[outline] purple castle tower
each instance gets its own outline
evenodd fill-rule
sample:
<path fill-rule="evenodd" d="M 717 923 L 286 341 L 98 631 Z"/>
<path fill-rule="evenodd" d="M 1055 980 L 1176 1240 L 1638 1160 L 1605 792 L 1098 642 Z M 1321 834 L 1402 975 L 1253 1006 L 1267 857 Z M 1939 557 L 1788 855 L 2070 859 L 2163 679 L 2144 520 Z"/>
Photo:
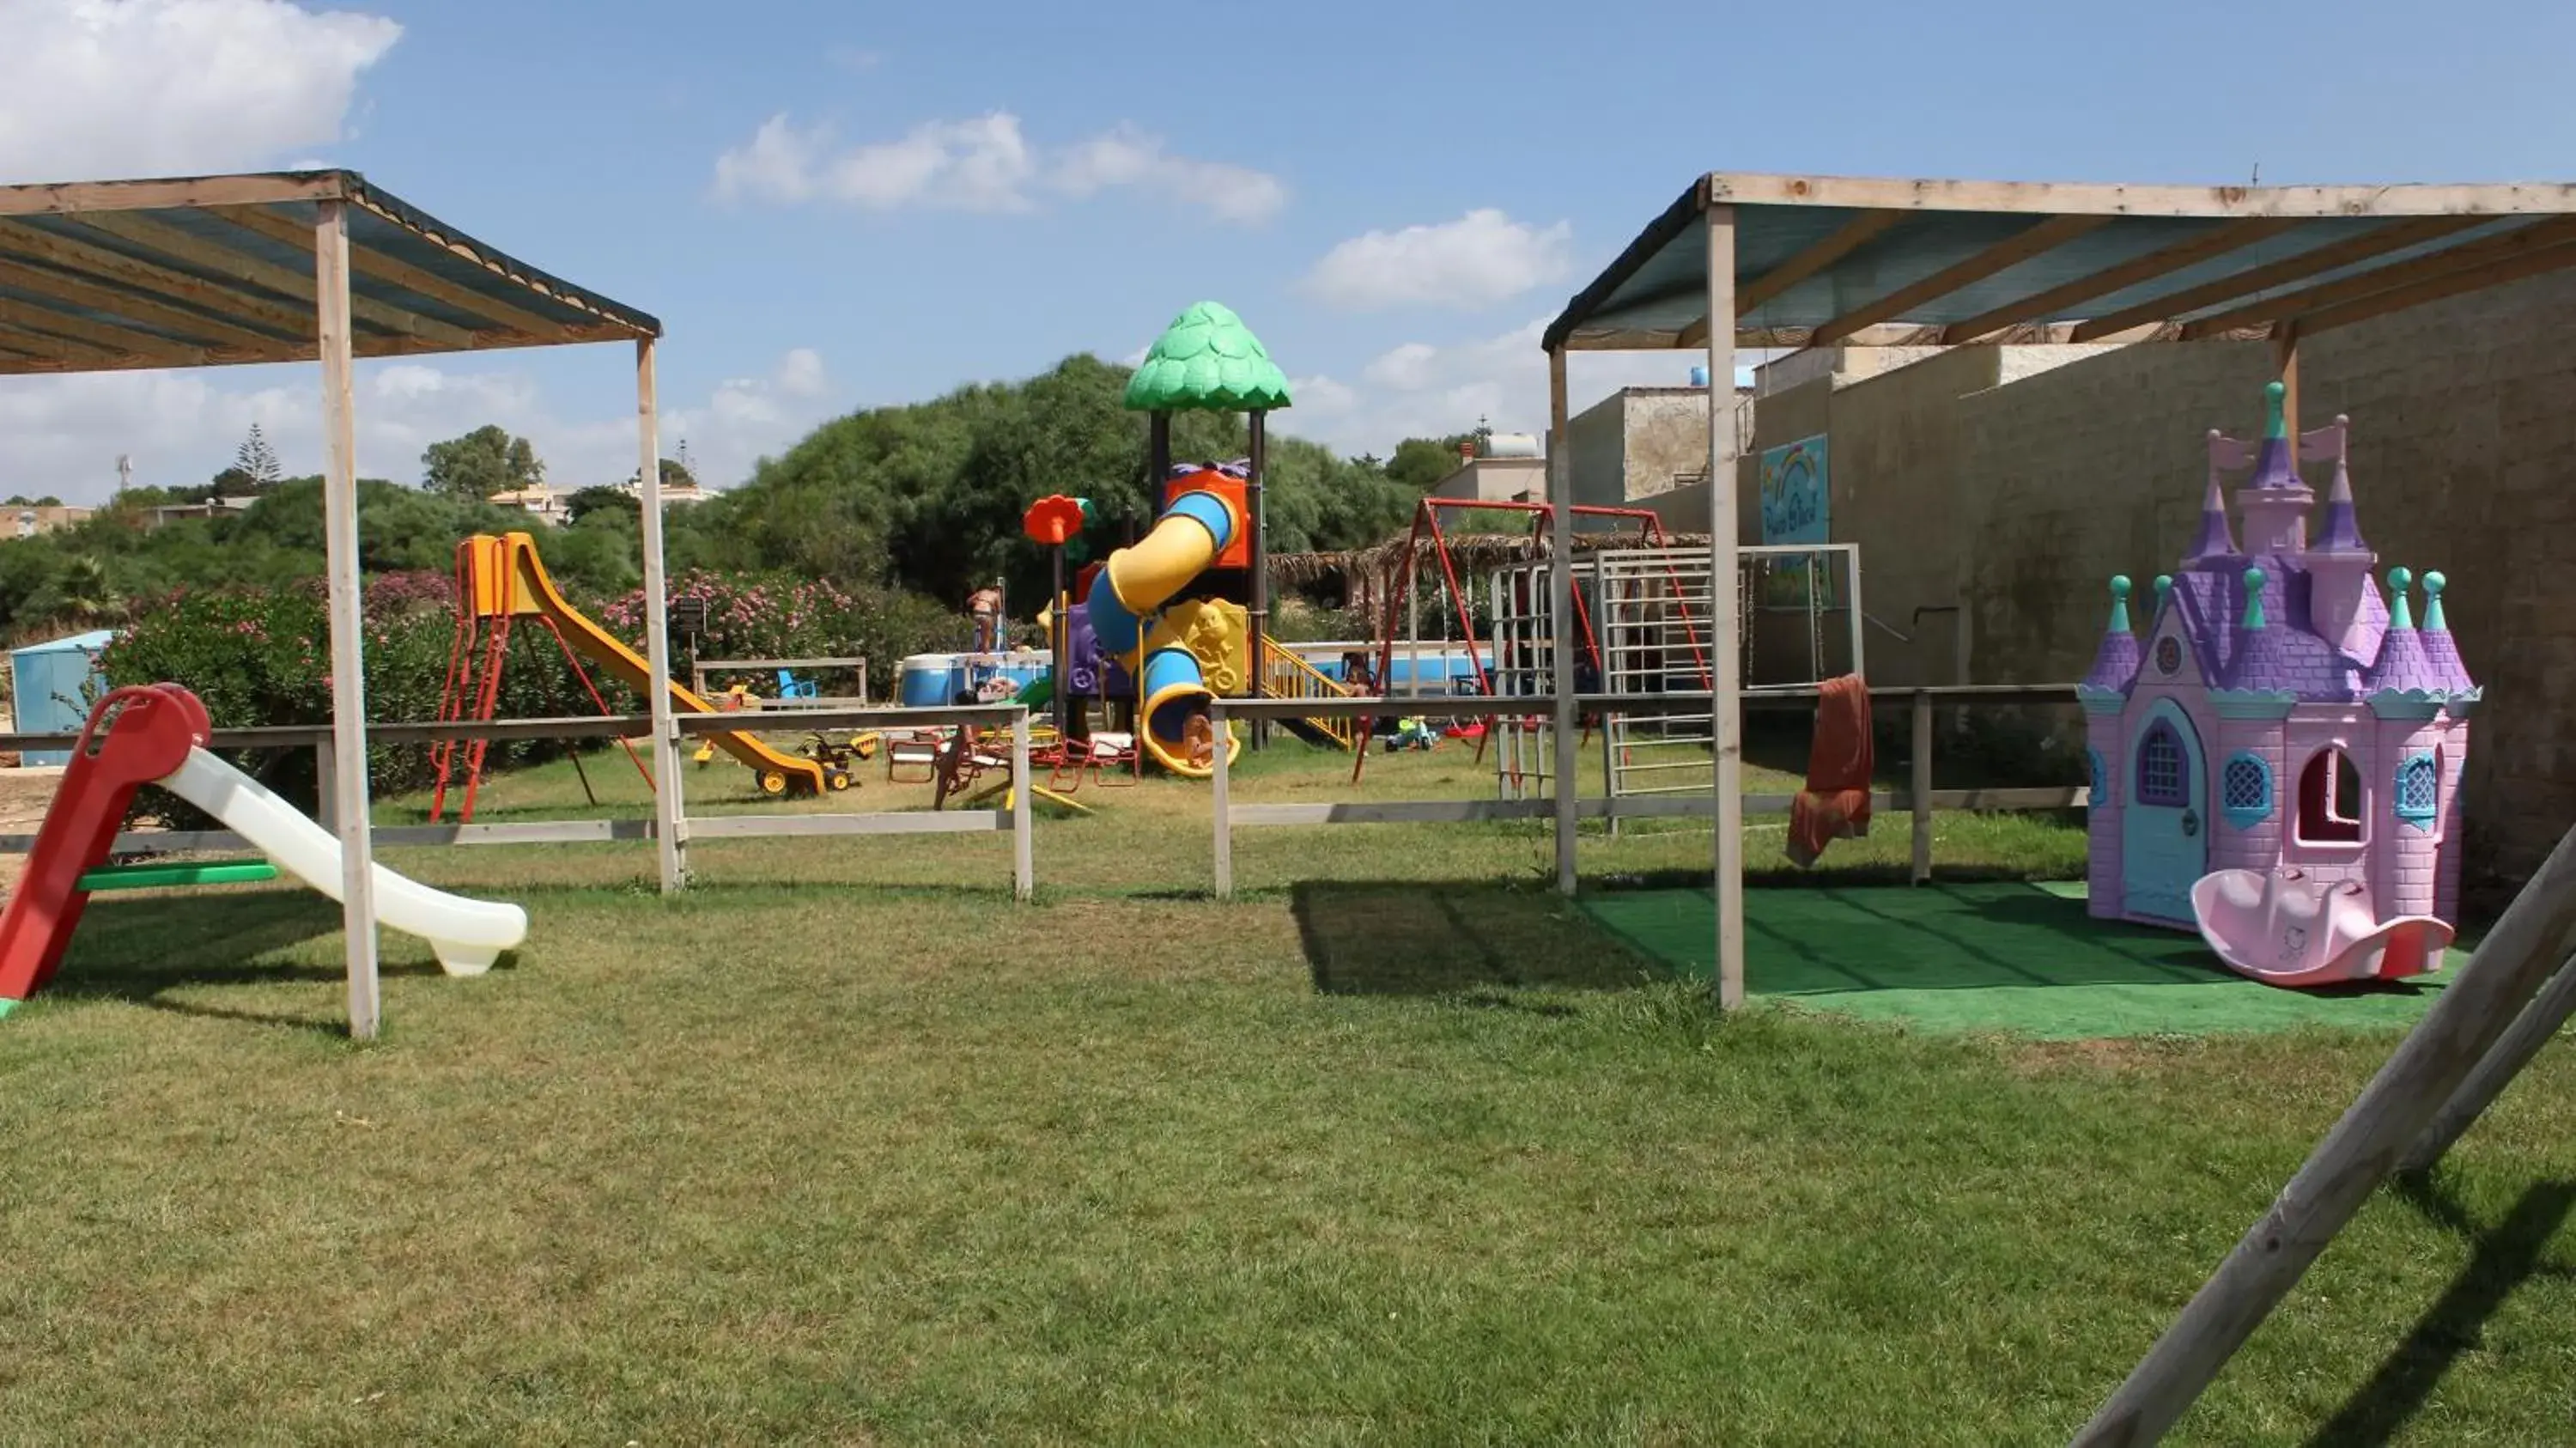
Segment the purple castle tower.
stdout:
<path fill-rule="evenodd" d="M 2269 423 L 2257 447 L 2211 433 L 2209 485 L 2195 542 L 2175 575 L 2158 578 L 2144 639 L 2131 631 L 2128 578 L 2113 578 L 2110 618 L 2093 667 L 2077 691 L 2087 717 L 2091 785 L 2089 895 L 2092 914 L 2194 929 L 2193 885 L 2211 871 L 2295 869 L 2322 885 L 2361 884 L 2379 915 L 2456 918 L 2460 839 L 2456 805 L 2478 688 L 2468 676 L 2442 610 L 2443 575 L 2424 574 L 2425 608 L 2419 625 L 2410 604 L 2411 573 L 2392 569 L 2384 598 L 2358 521 L 2346 456 L 2347 419 L 2291 439 L 2284 422 L 2282 384 L 2268 388 Z M 2332 459 L 2334 480 L 2313 543 L 2308 535 L 2315 498 L 2298 465 Z M 2218 475 L 2251 463 L 2252 479 L 2236 493 L 2242 545 L 2231 531 Z"/>

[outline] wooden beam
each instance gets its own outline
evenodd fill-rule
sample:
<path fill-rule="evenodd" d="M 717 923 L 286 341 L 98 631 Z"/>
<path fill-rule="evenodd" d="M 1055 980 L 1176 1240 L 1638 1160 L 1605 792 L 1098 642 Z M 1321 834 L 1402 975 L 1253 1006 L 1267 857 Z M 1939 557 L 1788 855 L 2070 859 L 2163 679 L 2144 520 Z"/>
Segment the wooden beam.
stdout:
<path fill-rule="evenodd" d="M 2089 215 L 2050 216 L 1934 274 L 1889 293 L 1815 329 L 1808 346 L 1829 346 L 1869 326 L 1901 317 L 1903 313 L 2020 264 L 2105 224 L 2110 217 Z"/>
<path fill-rule="evenodd" d="M 680 758 L 672 716 L 664 510 L 658 452 L 658 396 L 654 338 L 635 339 L 639 468 L 638 479 L 648 673 L 646 697 L 652 721 L 651 744 L 654 774 L 658 880 L 663 895 L 678 893 L 685 884 L 686 864 Z"/>
<path fill-rule="evenodd" d="M 0 216 L 55 214 L 123 210 L 164 210 L 226 205 L 252 205 L 332 199 L 346 194 L 349 174 L 337 170 L 323 172 L 227 175 L 206 177 L 0 186 Z"/>
<path fill-rule="evenodd" d="M 2396 288 L 2423 278 L 2446 275 L 2576 239 L 2576 215 L 2531 223 L 2504 234 L 2458 245 L 2285 295 L 2257 301 L 2185 324 L 2184 340 L 2201 340 L 2221 331 L 2276 322 Z"/>
<path fill-rule="evenodd" d="M 1951 346 L 1972 342 L 1993 332 L 2048 315 L 2067 307 L 2110 294 L 2274 237 L 2301 224 L 2294 219 L 2254 217 L 2221 224 L 2213 229 L 2092 274 L 2031 295 L 1943 329 L 1943 342 Z"/>
<path fill-rule="evenodd" d="M 2422 218 L 2392 223 L 2355 237 L 2315 247 L 2291 257 L 2178 291 L 2080 324 L 2069 339 L 2076 342 L 2098 341 L 2140 324 L 2161 322 L 2239 297 L 2246 296 L 2326 271 L 2348 266 L 2388 252 L 2428 242 L 2493 220 L 2483 216 Z"/>
<path fill-rule="evenodd" d="M 0 344 L 28 355 L 79 364 L 62 370 L 82 370 L 96 363 L 118 358 L 121 354 L 114 350 L 74 338 L 13 324 L 0 319 Z"/>
<path fill-rule="evenodd" d="M 234 279 L 307 302 L 315 300 L 314 281 L 309 274 L 276 265 L 139 215 L 109 212 L 76 214 L 72 220 L 151 248 L 165 255 Z M 422 337 L 460 350 L 471 345 L 472 332 L 353 292 L 350 301 L 352 318 L 388 332 Z"/>
<path fill-rule="evenodd" d="M 1707 204 L 1822 207 L 1923 212 L 2073 213 L 2105 216 L 2202 217 L 2278 216 L 2311 219 L 2452 215 L 2485 217 L 2576 213 L 2576 186 L 2565 183 L 2290 187 L 2182 186 L 1986 181 L 1928 178 L 1875 178 L 1715 172 L 1704 175 L 1699 188 Z"/>
<path fill-rule="evenodd" d="M 195 366 L 204 363 L 206 349 L 123 326 L 74 316 L 40 304 L 0 296 L 0 321 L 44 330 L 96 345 L 122 356 L 143 359 L 160 366 Z"/>
<path fill-rule="evenodd" d="M 2283 415 L 2286 434 L 2291 439 L 2300 439 L 2300 373 L 2298 347 L 2301 329 L 2295 318 L 2282 324 L 2271 340 L 2276 377 L 2284 386 Z M 2297 459 L 2293 457 L 2294 472 Z"/>
<path fill-rule="evenodd" d="M 377 197 L 362 186 L 353 188 L 352 203 L 425 242 L 513 284 L 620 327 L 626 340 L 641 335 L 658 335 L 658 330 L 648 331 L 613 315 L 566 283 L 559 283 L 447 227 L 398 203 L 380 205 Z"/>
<path fill-rule="evenodd" d="M 2081 1448 L 2155 1444 L 2189 1408 L 2337 1235 L 2539 992 L 2576 942 L 2576 831 L 2569 831 L 2460 971 L 2284 1188 L 2074 1441 Z"/>
<path fill-rule="evenodd" d="M 564 323 L 539 316 L 377 250 L 353 246 L 352 262 L 358 273 L 373 276 L 494 323 L 500 329 L 542 336 L 560 329 Z M 285 245 L 310 249 L 311 230 L 280 213 L 258 207 L 208 207 L 208 214 Z"/>
<path fill-rule="evenodd" d="M 632 343 L 637 334 L 631 327 L 601 319 L 553 336 L 531 337 L 515 333 L 475 333 L 472 347 L 459 349 L 421 338 L 375 333 L 360 333 L 355 355 L 364 359 L 450 354 L 462 351 L 490 351 L 599 342 Z M 277 342 L 261 348 L 204 347 L 201 366 L 252 365 L 316 361 L 320 355 L 315 342 Z M 23 365 L 0 358 L 0 376 L 82 371 L 138 370 L 168 365 L 148 360 L 117 357 L 74 365 L 48 360 Z"/>
<path fill-rule="evenodd" d="M 1547 500 L 1550 505 L 1547 592 L 1552 629 L 1551 650 L 1553 703 L 1550 736 L 1556 885 L 1560 894 L 1570 898 L 1578 891 L 1578 831 L 1576 809 L 1581 793 L 1575 669 L 1580 638 L 1574 593 L 1572 508 L 1578 502 L 1572 472 L 1567 358 L 1562 350 L 1549 351 L 1549 431 L 1547 445 Z"/>
<path fill-rule="evenodd" d="M 1739 288 L 1736 299 L 1737 316 L 1745 316 L 1798 283 L 1831 267 L 1903 219 L 1904 213 L 1893 211 L 1871 211 L 1856 216 L 1828 236 Z"/>
<path fill-rule="evenodd" d="M 236 324 L 245 322 L 299 340 L 313 337 L 313 318 L 297 307 L 126 255 L 112 249 L 18 224 L 0 222 L 0 253 L 70 271 L 94 287 L 131 287 L 144 292 L 146 302 L 182 302 L 224 315 Z"/>
<path fill-rule="evenodd" d="M 0 259 L 0 287 L 34 295 L 45 305 L 69 304 L 113 316 L 126 324 L 137 324 L 181 337 L 191 344 L 258 348 L 274 345 L 278 339 L 131 292 L 52 270 Z"/>
<path fill-rule="evenodd" d="M 1746 990 L 1742 768 L 1741 672 L 1738 579 L 1740 535 L 1733 342 L 1729 338 L 1711 340 L 1708 355 L 1711 388 L 1707 435 L 1712 581 L 1710 610 L 1713 833 L 1714 987 L 1718 1009 L 1731 1012 L 1744 1005 Z M 1704 214 L 1709 262 L 1706 274 L 1708 316 L 1735 317 L 1736 207 L 1712 204 Z"/>
<path fill-rule="evenodd" d="M 355 444 L 350 274 L 345 202 L 327 200 L 318 206 L 311 290 L 317 305 L 315 329 L 321 352 L 323 436 L 326 448 L 324 499 L 329 658 L 332 665 L 333 793 L 340 858 L 349 1031 L 354 1040 L 372 1040 L 379 1032 L 381 1012 L 363 675 L 363 637 Z"/>
<path fill-rule="evenodd" d="M 2299 315 L 2286 322 L 2304 336 L 2369 320 L 2394 312 L 2576 266 L 2576 241 L 2504 260 L 2429 278 L 2337 306 Z"/>

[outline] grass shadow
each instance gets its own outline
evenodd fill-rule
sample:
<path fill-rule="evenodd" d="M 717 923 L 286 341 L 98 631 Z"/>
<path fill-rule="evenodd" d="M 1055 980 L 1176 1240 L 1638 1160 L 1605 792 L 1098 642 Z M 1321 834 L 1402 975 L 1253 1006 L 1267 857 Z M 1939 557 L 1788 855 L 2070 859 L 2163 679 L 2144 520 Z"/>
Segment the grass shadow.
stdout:
<path fill-rule="evenodd" d="M 2483 1329 L 2522 1283 L 2549 1272 L 2544 1260 L 2548 1245 L 2576 1210 L 2576 1182 L 2552 1181 L 2532 1185 L 2494 1228 L 2476 1232 L 2465 1208 L 2435 1182 L 2400 1177 L 2394 1189 L 2439 1224 L 2471 1235 L 2474 1245 L 2471 1260 L 2370 1379 L 2307 1441 L 2314 1448 L 2387 1443 L 2421 1411 L 2457 1357 L 2479 1346 Z"/>
<path fill-rule="evenodd" d="M 46 995 L 62 999 L 121 1000 L 182 1015 L 311 1030 L 337 1038 L 346 1034 L 344 1022 L 170 998 L 170 992 L 184 988 L 249 986 L 344 980 L 341 967 L 267 961 L 262 958 L 338 933 L 343 924 L 339 905 L 318 894 L 300 889 L 193 894 L 175 911 L 171 899 L 139 897 L 107 902 L 93 900 L 83 916 L 59 974 L 45 988 Z M 405 962 L 380 966 L 380 975 L 391 977 L 441 974 L 434 963 Z M 513 964 L 506 953 L 495 969 Z"/>
<path fill-rule="evenodd" d="M 1482 1006 L 1570 1014 L 1570 1007 L 1530 1005 L 1512 995 L 1518 989 L 1610 991 L 1639 988 L 1657 975 L 1645 961 L 1580 915 L 1561 908 L 1554 896 L 1487 883 L 1429 882 L 1388 885 L 1309 881 L 1291 887 L 1291 910 L 1317 992 L 1326 994 L 1440 996 Z"/>

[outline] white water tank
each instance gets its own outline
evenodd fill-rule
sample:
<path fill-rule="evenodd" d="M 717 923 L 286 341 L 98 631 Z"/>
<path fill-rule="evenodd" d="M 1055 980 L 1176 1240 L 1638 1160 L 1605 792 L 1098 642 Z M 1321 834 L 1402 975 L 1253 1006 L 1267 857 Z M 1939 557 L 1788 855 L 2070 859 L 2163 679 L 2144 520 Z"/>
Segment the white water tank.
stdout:
<path fill-rule="evenodd" d="M 1493 458 L 1535 458 L 1541 456 L 1538 439 L 1532 434 L 1495 432 L 1488 434 L 1480 450 L 1482 456 Z"/>

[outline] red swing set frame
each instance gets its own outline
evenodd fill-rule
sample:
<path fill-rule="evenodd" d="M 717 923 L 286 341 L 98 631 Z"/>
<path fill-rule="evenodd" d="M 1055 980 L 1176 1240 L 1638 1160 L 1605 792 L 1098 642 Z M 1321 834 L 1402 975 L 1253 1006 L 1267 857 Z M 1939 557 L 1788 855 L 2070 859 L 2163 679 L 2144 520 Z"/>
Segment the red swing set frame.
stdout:
<path fill-rule="evenodd" d="M 1430 539 L 1481 696 L 1495 693 L 1482 652 L 1490 641 L 1478 639 L 1473 614 L 1439 517 L 1442 509 L 1515 513 L 1528 516 L 1532 540 L 1552 539 L 1555 504 L 1525 501 L 1424 497 L 1417 506 L 1407 538 L 1405 557 L 1386 590 L 1377 666 L 1377 687 L 1382 693 L 1390 674 L 1400 618 L 1408 603 L 1422 540 Z M 1668 546 L 1660 517 L 1649 509 L 1570 504 L 1570 518 L 1604 518 L 1637 525 L 1636 544 L 1650 548 Z M 1714 680 L 1711 665 L 1697 624 L 1682 593 L 1680 578 L 1668 568 L 1668 578 L 1702 682 Z M 1602 670 L 1601 650 L 1582 589 L 1572 591 L 1581 650 L 1598 675 Z M 1355 787 L 1362 777 L 1375 720 L 1365 715 L 1357 721 L 1357 752 L 1351 782 Z M 1537 721 L 1527 716 L 1509 721 L 1494 715 L 1489 726 L 1530 727 Z M 1477 759 L 1481 760 L 1490 727 L 1478 739 Z"/>

